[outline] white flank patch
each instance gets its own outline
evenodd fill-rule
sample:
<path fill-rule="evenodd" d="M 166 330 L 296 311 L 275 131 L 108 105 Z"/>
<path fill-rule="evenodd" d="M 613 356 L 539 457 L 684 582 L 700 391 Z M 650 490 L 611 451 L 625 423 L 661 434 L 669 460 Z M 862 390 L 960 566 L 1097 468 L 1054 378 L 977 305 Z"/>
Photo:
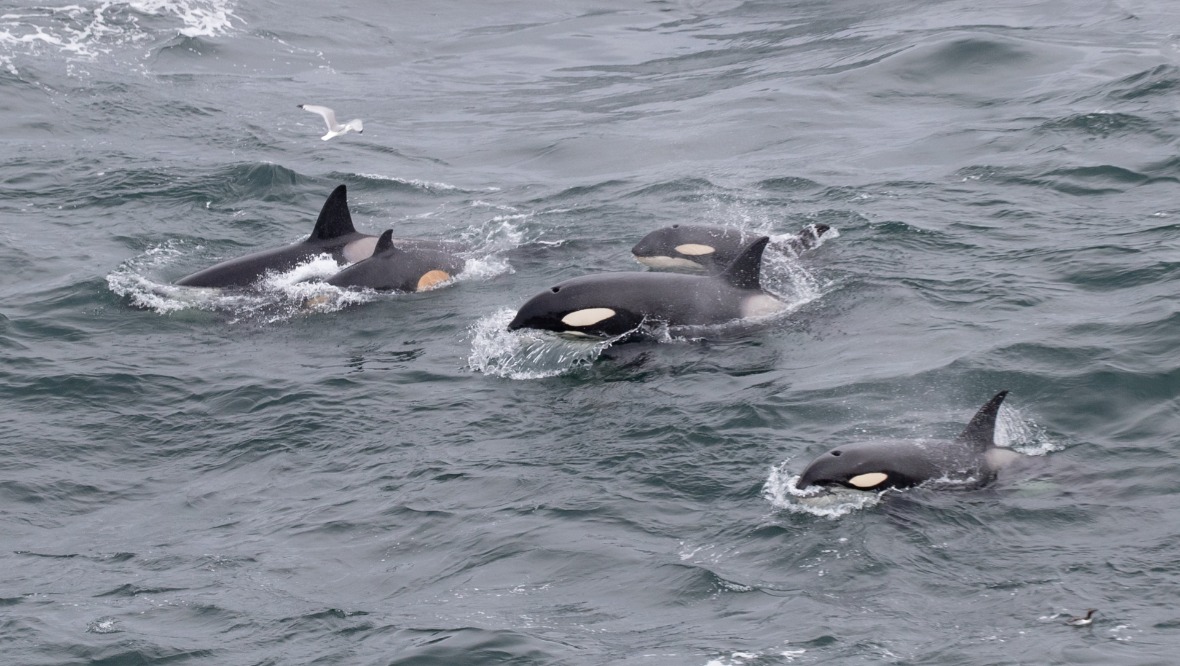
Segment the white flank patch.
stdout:
<path fill-rule="evenodd" d="M 1018 453 L 1010 449 L 994 447 L 988 450 L 985 454 L 985 459 L 989 468 L 995 470 L 1000 469 L 1010 464 L 1022 456 Z"/>
<path fill-rule="evenodd" d="M 616 313 L 613 309 L 607 308 L 589 308 L 569 313 L 560 320 L 568 326 L 580 327 L 584 327 L 593 325 L 614 316 Z"/>
<path fill-rule="evenodd" d="M 374 253 L 378 239 L 378 237 L 374 236 L 360 239 L 351 242 L 346 245 L 343 250 L 344 259 L 349 263 L 355 263 L 364 259 L 371 257 Z"/>
<path fill-rule="evenodd" d="M 875 473 L 867 473 L 859 475 L 848 480 L 850 484 L 859 488 L 871 488 L 876 486 L 885 481 L 889 477 L 884 473 L 877 472 Z"/>
<path fill-rule="evenodd" d="M 703 270 L 705 266 L 695 261 L 677 257 L 655 256 L 650 256 L 646 257 L 636 256 L 637 261 L 647 266 L 658 269 L 668 269 L 673 268 Z"/>
<path fill-rule="evenodd" d="M 715 252 L 715 248 L 711 246 L 699 244 L 683 244 L 676 247 L 675 250 L 682 254 L 690 256 L 698 256 L 711 254 Z"/>
<path fill-rule="evenodd" d="M 742 318 L 747 318 L 767 316 L 779 313 L 786 309 L 788 305 L 768 294 L 760 293 L 745 298 L 741 305 L 741 314 Z"/>

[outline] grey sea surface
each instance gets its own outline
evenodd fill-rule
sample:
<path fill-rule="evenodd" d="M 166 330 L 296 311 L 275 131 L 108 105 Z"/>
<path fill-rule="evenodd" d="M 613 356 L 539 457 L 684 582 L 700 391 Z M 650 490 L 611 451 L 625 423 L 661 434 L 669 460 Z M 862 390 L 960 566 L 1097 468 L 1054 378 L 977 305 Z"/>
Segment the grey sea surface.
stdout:
<path fill-rule="evenodd" d="M 200 0 L 7 0 L 0 10 L 0 662 L 16 664 L 594 664 L 728 666 L 799 664 L 1173 664 L 1180 645 L 1180 60 L 1180 6 L 1166 0 L 726 2 L 722 1 L 421 3 Z M 762 280 L 789 306 L 785 315 L 615 345 L 503 329 L 520 304 L 558 281 L 594 272 L 640 270 L 629 250 L 648 231 L 673 223 L 722 225 L 778 236 L 821 222 L 837 230 L 814 251 L 769 253 Z M 329 191 L 344 183 L 360 231 L 467 243 L 469 268 L 443 288 L 407 296 L 336 290 L 322 282 L 337 265 L 319 257 L 244 294 L 174 288 L 174 280 L 219 261 L 306 238 Z M 998 390 L 1010 389 L 997 439 L 1026 456 L 984 489 L 871 493 L 813 502 L 794 493 L 792 480 L 813 457 L 837 445 L 880 438 L 948 439 Z M 325 105 L 365 129 L 321 142 L 323 120 L 296 105 Z M 1096 607 L 1088 628 L 1063 621 Z"/>

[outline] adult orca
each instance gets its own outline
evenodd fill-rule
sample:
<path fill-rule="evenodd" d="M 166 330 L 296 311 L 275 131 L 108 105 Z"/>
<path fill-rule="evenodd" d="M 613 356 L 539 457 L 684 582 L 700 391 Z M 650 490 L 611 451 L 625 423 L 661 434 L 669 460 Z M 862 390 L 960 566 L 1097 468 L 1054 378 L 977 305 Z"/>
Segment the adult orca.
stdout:
<path fill-rule="evenodd" d="M 662 323 L 669 326 L 718 324 L 732 320 L 775 313 L 785 308 L 785 304 L 762 290 L 759 277 L 762 255 L 770 238 L 762 236 L 748 244 L 723 272 L 715 276 L 701 276 L 669 273 L 627 272 L 588 275 L 565 281 L 533 297 L 522 306 L 508 327 L 509 331 L 526 328 L 601 336 L 617 336 L 637 329 L 641 323 Z"/>
<path fill-rule="evenodd" d="M 748 242 L 748 238 L 741 230 L 729 227 L 675 224 L 651 232 L 633 246 L 632 253 L 637 261 L 653 268 L 719 271 L 728 266 Z M 798 253 L 816 246 L 823 234 L 831 229 L 827 224 L 811 224 L 803 228 L 797 235 L 771 243 L 773 247 L 781 247 Z"/>
<path fill-rule="evenodd" d="M 1020 456 L 1015 451 L 995 446 L 994 436 L 997 413 L 1008 391 L 998 393 L 978 411 L 963 431 L 951 442 L 920 443 L 911 441 L 869 442 L 837 447 L 818 457 L 803 471 L 797 484 L 798 488 L 838 486 L 859 490 L 881 490 L 889 488 L 907 488 L 932 480 L 944 480 L 959 487 L 979 487 L 993 480 L 1001 468 Z"/>
<path fill-rule="evenodd" d="M 226 288 L 243 288 L 251 286 L 268 271 L 280 272 L 288 270 L 316 255 L 329 254 L 338 262 L 357 262 L 372 255 L 377 243 L 377 237 L 356 231 L 348 208 L 346 185 L 340 184 L 328 197 L 321 210 L 311 235 L 304 241 L 286 246 L 264 250 L 222 262 L 182 278 L 175 283 L 180 286 Z M 398 239 L 398 244 L 407 247 L 442 250 L 456 250 L 459 244 L 437 241 Z"/>
<path fill-rule="evenodd" d="M 354 287 L 407 292 L 423 291 L 448 280 L 463 270 L 465 262 L 462 258 L 451 253 L 434 249 L 409 246 L 405 248 L 397 246 L 392 237 L 392 230 L 387 230 L 378 238 L 373 255 L 345 268 L 327 280 L 329 284 L 339 287 Z"/>

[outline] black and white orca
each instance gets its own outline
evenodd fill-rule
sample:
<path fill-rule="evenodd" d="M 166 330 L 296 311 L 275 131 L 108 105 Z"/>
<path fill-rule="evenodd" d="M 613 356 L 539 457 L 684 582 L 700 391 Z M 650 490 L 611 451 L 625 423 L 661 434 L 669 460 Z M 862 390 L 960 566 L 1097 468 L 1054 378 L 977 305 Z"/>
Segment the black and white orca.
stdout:
<path fill-rule="evenodd" d="M 328 197 L 321 210 L 311 235 L 302 242 L 257 252 L 222 262 L 182 278 L 175 283 L 181 286 L 216 288 L 248 288 L 268 272 L 281 272 L 289 270 L 312 257 L 321 254 L 329 254 L 338 262 L 354 263 L 371 256 L 377 244 L 378 237 L 356 231 L 348 208 L 346 185 L 340 184 Z M 404 249 L 414 248 L 453 251 L 460 249 L 460 244 L 442 241 L 399 239 L 394 242 Z"/>
<path fill-rule="evenodd" d="M 436 249 L 408 246 L 404 248 L 398 246 L 392 237 L 392 230 L 387 230 L 378 238 L 373 255 L 345 268 L 327 280 L 329 284 L 339 287 L 356 287 L 387 291 L 414 292 L 427 290 L 449 280 L 462 271 L 465 266 L 464 259 L 452 253 Z"/>
<path fill-rule="evenodd" d="M 721 324 L 733 320 L 773 314 L 782 311 L 786 305 L 762 289 L 759 276 L 762 255 L 770 238 L 763 236 L 749 243 L 724 271 L 714 276 L 705 276 L 651 272 L 625 272 L 588 275 L 564 281 L 533 297 L 522 306 L 508 327 L 509 331 L 526 328 L 599 336 L 616 336 L 638 329 L 641 323 L 686 326 Z"/>
<path fill-rule="evenodd" d="M 994 441 L 997 413 L 1008 391 L 1001 391 L 979 409 L 967 426 L 953 441 L 924 443 L 909 441 L 866 442 L 838 447 L 818 457 L 806 467 L 796 485 L 800 489 L 838 486 L 852 489 L 877 491 L 892 488 L 908 488 L 930 481 L 945 481 L 959 487 L 978 487 L 993 481 L 999 470 L 1021 456 L 1010 449 L 996 446 Z"/>
<path fill-rule="evenodd" d="M 727 227 L 677 224 L 652 231 L 633 246 L 632 253 L 637 261 L 652 268 L 663 269 L 700 270 L 715 272 L 726 268 L 746 246 L 751 238 L 738 229 Z M 796 254 L 815 246 L 830 227 L 823 224 L 813 224 L 805 227 L 796 235 L 786 239 L 772 242 L 771 247 L 787 248 Z"/>

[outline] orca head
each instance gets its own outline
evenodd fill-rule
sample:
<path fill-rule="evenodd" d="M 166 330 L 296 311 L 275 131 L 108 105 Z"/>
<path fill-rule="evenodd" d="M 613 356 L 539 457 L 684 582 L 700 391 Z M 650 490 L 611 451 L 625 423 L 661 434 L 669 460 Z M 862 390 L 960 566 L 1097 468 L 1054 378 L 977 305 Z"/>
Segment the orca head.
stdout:
<path fill-rule="evenodd" d="M 800 476 L 796 485 L 800 489 L 837 486 L 861 491 L 877 491 L 889 488 L 909 488 L 927 479 L 919 470 L 927 467 L 926 463 L 911 464 L 912 460 L 907 460 L 909 451 L 895 449 L 888 444 L 867 443 L 835 448 L 820 456 L 810 463 Z"/>
<path fill-rule="evenodd" d="M 616 336 L 635 329 L 642 321 L 642 316 L 607 303 L 607 298 L 596 290 L 582 288 L 562 282 L 538 294 L 521 306 L 514 318 L 508 325 L 508 331 L 514 331 L 524 328 L 599 336 Z"/>
<path fill-rule="evenodd" d="M 738 230 L 716 227 L 675 224 L 650 232 L 632 247 L 632 254 L 640 263 L 657 268 L 676 268 L 705 269 L 714 267 L 719 250 L 724 255 L 729 247 L 740 243 L 741 236 Z"/>

